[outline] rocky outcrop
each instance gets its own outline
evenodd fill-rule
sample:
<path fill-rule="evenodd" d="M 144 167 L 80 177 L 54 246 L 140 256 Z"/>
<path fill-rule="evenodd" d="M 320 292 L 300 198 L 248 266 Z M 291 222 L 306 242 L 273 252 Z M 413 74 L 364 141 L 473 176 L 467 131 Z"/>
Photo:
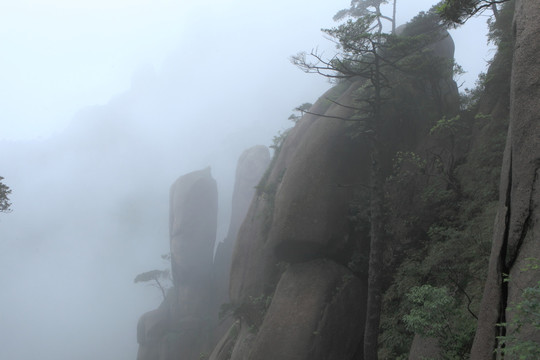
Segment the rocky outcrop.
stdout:
<path fill-rule="evenodd" d="M 239 232 L 232 263 L 230 293 L 232 301 L 237 304 L 249 301 L 249 297 L 257 297 L 264 293 L 273 292 L 276 282 L 276 264 L 282 261 L 292 262 L 303 261 L 333 255 L 337 256 L 346 250 L 352 239 L 346 216 L 349 209 L 349 200 L 353 195 L 361 176 L 365 172 L 355 167 L 348 167 L 351 161 L 362 162 L 362 158 L 356 157 L 352 154 L 362 154 L 362 146 L 346 136 L 347 126 L 343 121 L 324 118 L 307 114 L 290 132 L 273 161 L 272 165 L 260 184 L 247 216 Z M 349 110 L 330 103 L 325 98 L 339 97 L 344 102 L 359 85 L 349 83 L 346 91 L 334 89 L 325 94 L 310 110 L 314 113 L 324 113 L 331 110 L 332 114 L 345 116 L 350 115 Z"/>
<path fill-rule="evenodd" d="M 249 359 L 268 360 L 278 359 L 289 360 L 334 360 L 351 359 L 361 351 L 361 340 L 363 336 L 364 311 L 366 286 L 346 268 L 328 260 L 316 260 L 311 262 L 291 265 L 283 275 L 278 284 L 270 306 L 254 341 Z"/>
<path fill-rule="evenodd" d="M 240 229 L 235 247 L 231 269 L 230 294 L 235 316 L 240 320 L 239 330 L 230 359 L 307 358 L 315 356 L 314 349 L 323 356 L 346 359 L 357 350 L 358 340 L 361 333 L 364 308 L 361 300 L 365 294 L 364 283 L 345 267 L 357 242 L 355 230 L 347 216 L 350 209 L 350 200 L 367 175 L 360 164 L 368 159 L 363 145 L 347 136 L 347 126 L 343 121 L 307 114 L 291 131 L 275 156 L 269 170 L 260 182 L 248 213 Z M 350 116 L 350 110 L 331 103 L 326 98 L 338 99 L 343 104 L 350 101 L 352 92 L 359 87 L 359 83 L 345 83 L 341 88 L 331 90 L 312 107 L 312 113 Z M 344 321 L 348 314 L 358 314 L 352 329 L 342 324 L 338 339 L 329 335 L 338 327 L 336 321 Z M 332 304 L 332 293 L 338 288 L 341 279 L 350 277 L 351 281 Z M 340 345 L 340 350 L 335 354 L 330 350 L 332 341 Z"/>
<path fill-rule="evenodd" d="M 211 271 L 213 250 L 216 236 L 217 220 L 217 186 L 215 181 L 211 176 L 209 167 L 203 170 L 192 172 L 181 177 L 171 186 L 170 195 L 170 218 L 169 225 L 172 273 L 175 286 L 180 286 L 195 283 L 208 276 Z"/>
<path fill-rule="evenodd" d="M 219 299 L 219 304 L 229 303 L 229 277 L 233 250 L 239 229 L 245 217 L 256 190 L 255 188 L 260 181 L 270 162 L 270 154 L 268 148 L 262 145 L 258 145 L 244 151 L 239 158 L 236 170 L 235 183 L 232 201 L 232 210 L 230 223 L 227 236 L 224 241 L 219 243 L 216 252 L 214 262 L 214 266 L 216 277 L 217 295 Z"/>
<path fill-rule="evenodd" d="M 299 360 L 363 360 L 363 337 L 366 324 L 368 289 L 367 285 L 370 251 L 369 226 L 359 220 L 362 216 L 367 218 L 372 177 L 371 138 L 360 122 L 344 121 L 356 115 L 357 106 L 355 100 L 366 84 L 364 80 L 351 79 L 341 82 L 321 97 L 287 134 L 283 143 L 278 146 L 270 167 L 256 187 L 256 192 L 234 200 L 238 210 L 234 210 L 228 239 L 218 248 L 215 264 L 219 274 L 226 273 L 228 250 L 236 237 L 230 270 L 229 301 L 226 307 L 231 318 L 229 327 L 211 353 L 209 360 L 263 360 L 270 359 Z M 216 307 L 209 299 L 223 299 L 207 290 L 214 288 L 207 272 L 210 230 L 201 228 L 209 217 L 213 219 L 214 204 L 209 195 L 209 172 L 201 171 L 181 177 L 171 189 L 171 248 L 174 288 L 158 310 L 144 315 L 140 323 L 141 360 L 150 359 L 166 360 L 175 351 L 179 359 L 191 359 L 208 349 L 208 324 L 204 315 L 211 316 Z M 439 78 L 430 79 L 414 79 L 395 92 L 408 92 L 407 96 L 384 108 L 377 138 L 383 139 L 388 144 L 380 152 L 380 179 L 390 174 L 393 158 L 398 150 L 415 151 L 419 140 L 433 125 L 433 116 L 447 108 L 455 108 L 455 101 L 446 102 L 443 98 L 448 95 L 453 99 L 457 93 L 454 81 Z M 239 169 L 235 194 L 253 187 L 255 176 L 242 183 Z M 402 105 L 410 98 L 419 98 L 422 103 L 412 106 Z M 245 200 L 253 195 L 247 214 Z M 247 174 L 256 175 L 247 162 Z M 453 51 L 444 46 L 443 55 Z"/>
<path fill-rule="evenodd" d="M 232 200 L 232 207 L 231 218 L 227 235 L 225 239 L 218 244 L 214 259 L 214 270 L 216 282 L 216 302 L 219 308 L 230 303 L 229 294 L 229 285 L 230 271 L 233 251 L 239 229 L 245 217 L 252 199 L 255 193 L 256 187 L 264 173 L 267 169 L 270 162 L 270 153 L 267 147 L 262 145 L 257 145 L 246 150 L 242 153 L 237 163 L 234 188 Z M 216 338 L 221 338 L 233 324 L 232 318 L 222 318 L 216 330 Z"/>
<path fill-rule="evenodd" d="M 139 344 L 138 360 L 197 360 L 203 352 L 210 352 L 213 341 L 213 331 L 217 319 L 212 268 L 212 257 L 217 225 L 217 186 L 208 168 L 181 176 L 171 187 L 170 196 L 170 235 L 171 263 L 174 286 L 168 292 L 164 300 L 158 309 L 144 314 L 139 320 L 137 337 Z"/>
<path fill-rule="evenodd" d="M 267 168 L 270 163 L 270 153 L 267 147 L 263 145 L 256 145 L 244 151 L 239 158 L 236 169 L 234 190 L 233 191 L 231 219 L 226 240 L 232 243 L 233 246 L 240 227 L 245 217 L 255 193 L 255 188 L 260 181 Z"/>
<path fill-rule="evenodd" d="M 540 65 L 538 61 L 540 54 L 540 45 L 537 40 L 540 35 L 540 3 L 534 0 L 517 0 L 514 21 L 514 32 L 515 40 L 511 84 L 511 104 L 510 123 L 501 176 L 499 208 L 496 220 L 488 274 L 480 311 L 477 331 L 471 353 L 471 359 L 483 360 L 495 357 L 494 351 L 497 347 L 497 337 L 503 329 L 508 336 L 514 330 L 511 326 L 504 329 L 496 325 L 500 323 L 511 323 L 514 315 L 508 306 L 520 302 L 523 289 L 537 285 L 538 274 L 522 271 L 529 258 L 540 258 L 539 237 L 540 211 L 539 207 L 540 193 L 538 180 L 540 176 L 540 104 L 538 100 L 540 96 Z M 526 328 L 520 334 L 516 334 L 519 340 L 540 341 L 539 335 Z M 504 274 L 509 274 L 510 282 L 504 281 Z"/>
<path fill-rule="evenodd" d="M 233 255 L 230 284 L 231 313 L 239 321 L 234 346 L 230 347 L 232 337 L 228 335 L 220 342 L 231 360 L 288 359 L 362 359 L 362 336 L 365 323 L 367 286 L 367 259 L 369 255 L 369 231 L 358 225 L 357 213 L 352 208 L 369 193 L 371 161 L 369 141 L 354 138 L 354 125 L 343 120 L 351 117 L 355 112 L 354 99 L 365 81 L 354 79 L 341 83 L 323 95 L 288 133 L 283 143 L 277 150 L 269 169 L 259 184 L 247 215 L 239 231 Z M 389 144 L 382 157 L 385 176 L 390 171 L 392 158 L 398 149 L 414 149 L 420 136 L 427 133 L 431 126 L 426 115 L 411 108 L 398 112 L 392 106 L 384 109 L 385 124 L 384 129 Z M 436 112 L 440 109 L 433 99 L 432 85 L 426 86 L 419 81 L 412 86 L 419 97 L 427 100 L 424 108 Z M 439 94 L 457 94 L 454 82 L 448 80 Z M 216 348 L 210 359 L 215 360 L 221 359 L 224 352 Z M 344 286 L 339 285 L 343 279 L 351 280 Z"/>

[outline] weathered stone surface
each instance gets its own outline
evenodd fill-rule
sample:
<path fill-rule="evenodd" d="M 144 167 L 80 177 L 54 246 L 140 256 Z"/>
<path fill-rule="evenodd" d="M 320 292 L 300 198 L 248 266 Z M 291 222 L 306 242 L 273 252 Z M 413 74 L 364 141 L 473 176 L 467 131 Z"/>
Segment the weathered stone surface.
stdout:
<path fill-rule="evenodd" d="M 245 217 L 255 193 L 255 188 L 260 181 L 267 168 L 270 163 L 270 153 L 267 147 L 263 145 L 257 145 L 246 150 L 242 153 L 238 161 L 236 170 L 234 191 L 233 191 L 231 219 L 227 235 L 227 239 L 233 242 L 236 238 L 239 229 Z"/>
<path fill-rule="evenodd" d="M 226 333 L 215 347 L 208 360 L 230 360 L 232 355 L 235 344 L 239 334 L 240 328 L 240 324 L 238 320 L 231 325 Z"/>
<path fill-rule="evenodd" d="M 311 262 L 291 265 L 279 282 L 271 304 L 255 340 L 249 358 L 253 360 L 277 359 L 286 360 L 344 360 L 353 359 L 358 352 L 363 333 L 366 287 L 360 280 L 352 275 L 349 270 L 331 261 L 325 260 L 317 260 Z"/>
<path fill-rule="evenodd" d="M 356 188 L 369 182 L 369 160 L 367 148 L 362 142 L 356 141 L 347 136 L 349 129 L 345 121 L 321 117 L 315 118 L 310 116 L 303 119 L 297 131 L 306 131 L 294 154 L 290 158 L 275 196 L 273 219 L 267 246 L 274 248 L 278 260 L 293 262 L 308 260 L 326 256 L 340 256 L 342 252 L 349 250 L 351 230 L 348 215 L 350 208 L 350 202 Z M 348 117 L 350 110 L 333 104 L 327 112 L 335 116 Z M 351 101 L 351 94 L 359 84 L 354 84 L 340 97 L 339 102 L 346 105 Z M 284 147 L 291 143 L 286 140 Z"/>
<path fill-rule="evenodd" d="M 505 308 L 513 302 L 518 302 L 523 288 L 536 285 L 539 277 L 519 271 L 526 258 L 540 258 L 539 230 L 540 220 L 538 181 L 540 174 L 540 88 L 540 44 L 538 40 L 540 33 L 540 3 L 535 0 L 517 0 L 514 21 L 515 41 L 511 85 L 511 107 L 510 124 L 501 175 L 500 196 L 499 208 L 495 226 L 489 270 L 479 315 L 478 328 L 471 353 L 471 359 L 483 360 L 494 357 L 494 351 L 499 328 L 496 324 L 511 319 L 512 314 Z M 540 342 L 539 335 L 525 332 L 522 338 Z M 511 282 L 503 282 L 503 274 L 510 274 Z"/>
<path fill-rule="evenodd" d="M 371 162 L 368 142 L 351 139 L 351 124 L 342 120 L 353 116 L 355 92 L 363 85 L 361 80 L 341 83 L 323 95 L 290 131 L 281 148 L 277 150 L 269 170 L 260 183 L 247 215 L 239 231 L 233 255 L 229 293 L 232 303 L 246 312 L 250 321 L 243 321 L 239 337 L 235 346 L 232 359 L 264 359 L 272 357 L 283 359 L 345 359 L 355 354 L 348 346 L 329 344 L 337 339 L 329 334 L 316 341 L 309 339 L 306 324 L 312 322 L 314 318 L 302 318 L 301 323 L 286 328 L 279 322 L 294 318 L 292 313 L 301 311 L 292 304 L 276 303 L 277 292 L 267 315 L 253 316 L 250 301 L 272 295 L 278 282 L 282 284 L 285 278 L 281 276 L 278 264 L 291 263 L 291 268 L 305 265 L 324 258 L 343 265 L 347 264 L 354 249 L 360 251 L 365 247 L 350 219 L 351 203 L 362 189 L 369 188 Z M 383 111 L 388 120 L 383 131 L 390 133 L 389 146 L 382 158 L 382 167 L 389 172 L 396 149 L 415 149 L 420 135 L 425 135 L 432 125 L 427 122 L 426 115 L 416 113 L 407 121 L 391 107 Z M 441 105 L 453 107 L 457 92 L 454 81 L 446 81 L 448 87 L 439 89 L 439 95 L 452 94 L 454 101 L 449 106 L 443 98 L 435 105 L 431 99 L 435 92 L 421 86 L 416 87 L 421 96 L 427 99 L 428 107 L 443 111 Z M 335 315 L 327 317 L 324 323 L 329 330 L 332 319 L 339 319 L 335 330 L 350 322 L 336 310 Z M 252 346 L 248 345 L 253 339 L 246 329 L 249 325 L 257 325 L 257 320 L 263 320 L 260 332 Z M 361 343 L 362 330 L 344 328 L 341 339 L 349 339 L 360 334 L 356 344 Z M 298 294 L 298 298 L 314 308 L 306 316 L 321 316 L 317 306 Z M 298 282 L 299 292 L 309 291 L 310 285 Z M 272 342 L 265 340 L 267 334 L 280 345 L 271 347 Z M 359 301 L 360 312 L 365 313 L 365 304 Z M 334 310 L 325 308 L 329 315 Z M 364 299 L 364 292 L 358 298 Z M 361 319 L 360 329 L 364 326 Z"/>
<path fill-rule="evenodd" d="M 258 188 L 245 220 L 240 229 L 235 247 L 231 269 L 230 295 L 232 302 L 237 304 L 247 301 L 249 296 L 256 297 L 272 291 L 277 281 L 276 264 L 282 261 L 304 261 L 325 256 L 339 256 L 346 252 L 351 231 L 347 217 L 350 201 L 356 188 L 368 178 L 363 162 L 367 162 L 367 151 L 361 151 L 366 146 L 352 140 L 346 135 L 347 127 L 344 121 L 307 114 L 290 132 Z M 344 84 L 329 91 L 315 103 L 310 112 L 317 114 L 331 114 L 338 117 L 346 117 L 351 115 L 352 110 L 332 103 L 327 98 L 336 99 L 343 104 L 350 104 L 352 94 L 359 86 L 358 82 Z"/>
<path fill-rule="evenodd" d="M 139 345 L 137 360 L 151 359 L 154 354 L 158 353 L 159 344 L 160 340 L 167 331 L 168 324 L 166 311 L 162 308 L 158 308 L 142 315 L 138 322 L 137 329 L 137 341 Z"/>
<path fill-rule="evenodd" d="M 438 56 L 448 59 L 454 59 L 455 47 L 454 41 L 448 32 L 444 30 L 440 35 L 439 39 L 428 47 Z M 411 29 L 407 27 L 407 23 L 396 27 L 396 34 L 401 35 L 411 36 L 415 36 L 420 34 L 428 29 L 416 28 Z"/>
<path fill-rule="evenodd" d="M 227 236 L 223 242 L 219 243 L 216 252 L 214 263 L 214 267 L 216 275 L 217 294 L 221 304 L 229 301 L 229 288 L 230 268 L 234 246 L 238 233 L 240 227 L 245 218 L 251 202 L 254 196 L 256 187 L 267 168 L 270 162 L 270 154 L 268 148 L 262 145 L 258 145 L 244 151 L 238 161 L 236 172 L 235 184 L 232 201 L 232 211 L 230 223 Z"/>
<path fill-rule="evenodd" d="M 266 236 L 264 228 L 267 216 L 271 216 L 272 207 L 267 199 L 256 197 L 251 205 L 249 212 L 239 232 L 232 259 L 229 292 L 231 303 L 238 305 L 248 300 L 250 295 L 256 297 L 265 292 L 271 284 L 272 274 L 277 263 L 274 254 L 266 248 L 264 240 Z"/>
<path fill-rule="evenodd" d="M 170 220 L 169 225 L 170 235 L 171 260 L 173 279 L 175 285 L 198 282 L 201 276 L 207 276 L 211 270 L 214 244 L 216 239 L 217 219 L 217 186 L 215 181 L 211 176 L 210 167 L 203 170 L 192 172 L 181 177 L 171 186 L 170 195 Z"/>
<path fill-rule="evenodd" d="M 144 314 L 138 324 L 139 360 L 199 360 L 201 353 L 209 353 L 213 344 L 213 333 L 217 320 L 217 312 L 215 300 L 215 287 L 212 269 L 212 257 L 217 225 L 217 186 L 208 169 L 190 173 L 181 177 L 171 186 L 170 197 L 170 234 L 171 262 L 174 284 L 157 310 Z"/>
<path fill-rule="evenodd" d="M 237 164 L 234 190 L 232 200 L 232 212 L 227 236 L 224 240 L 218 244 L 214 260 L 214 268 L 216 283 L 216 300 L 218 307 L 224 304 L 230 303 L 229 294 L 229 284 L 232 256 L 239 229 L 246 216 L 248 210 L 255 193 L 255 188 L 260 181 L 270 162 L 270 153 L 267 147 L 262 145 L 258 145 L 245 150 L 241 155 Z M 232 325 L 232 319 L 226 319 L 220 323 L 216 330 L 216 337 L 220 339 Z"/>

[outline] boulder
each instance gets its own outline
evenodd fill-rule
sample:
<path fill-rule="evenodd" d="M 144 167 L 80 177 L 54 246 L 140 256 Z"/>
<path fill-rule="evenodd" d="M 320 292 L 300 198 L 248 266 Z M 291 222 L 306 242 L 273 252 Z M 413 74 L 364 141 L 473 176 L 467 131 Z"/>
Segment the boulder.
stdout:
<path fill-rule="evenodd" d="M 345 121 L 333 118 L 306 116 L 293 131 L 299 133 L 301 139 L 292 136 L 285 141 L 284 148 L 298 141 L 297 149 L 290 157 L 275 195 L 273 219 L 267 246 L 274 249 L 278 261 L 296 262 L 325 257 L 342 257 L 343 252 L 350 252 L 351 225 L 348 217 L 352 198 L 357 188 L 369 183 L 369 154 L 366 144 L 348 136 L 350 129 Z M 336 117 L 348 118 L 351 110 L 332 103 L 326 113 Z M 338 102 L 345 105 L 351 105 L 353 92 L 360 86 L 358 82 L 351 85 L 340 97 Z M 310 112 L 319 113 L 316 106 Z M 321 102 L 328 102 L 325 95 Z"/>
<path fill-rule="evenodd" d="M 269 308 L 251 349 L 249 360 L 271 360 L 275 359 L 286 360 L 344 360 L 355 359 L 355 354 L 361 354 L 360 346 L 363 335 L 366 285 L 352 274 L 349 270 L 340 265 L 328 260 L 316 260 L 311 262 L 291 265 L 279 282 Z"/>
<path fill-rule="evenodd" d="M 349 104 L 352 100 L 352 93 L 361 85 L 357 82 L 343 84 L 330 90 L 313 105 L 309 112 L 320 115 L 306 114 L 289 133 L 281 147 L 276 153 L 269 170 L 260 183 L 247 215 L 239 231 L 232 260 L 230 291 L 231 300 L 237 304 L 247 301 L 249 297 L 257 297 L 264 293 L 272 292 L 278 279 L 276 265 L 281 262 L 301 262 L 323 257 L 346 257 L 350 255 L 352 230 L 347 216 L 355 190 L 366 184 L 369 175 L 365 170 L 368 163 L 368 154 L 365 144 L 352 140 L 347 134 L 348 127 L 344 121 L 325 117 L 325 113 L 344 118 L 352 114 L 352 110 L 332 103 L 329 99 L 338 101 L 342 104 Z"/>

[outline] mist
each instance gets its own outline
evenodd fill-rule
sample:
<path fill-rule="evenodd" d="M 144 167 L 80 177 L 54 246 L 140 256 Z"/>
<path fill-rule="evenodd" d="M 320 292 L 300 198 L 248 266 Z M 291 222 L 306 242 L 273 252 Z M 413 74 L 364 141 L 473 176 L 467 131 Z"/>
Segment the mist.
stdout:
<path fill-rule="evenodd" d="M 168 266 L 159 256 L 169 252 L 168 219 L 169 186 L 182 174 L 210 166 L 219 186 L 218 241 L 226 236 L 229 219 L 236 161 L 243 150 L 256 144 L 271 145 L 273 136 L 291 125 L 287 118 L 295 107 L 305 102 L 314 102 L 331 84 L 325 79 L 304 74 L 289 63 L 290 55 L 317 47 L 330 55 L 334 45 L 323 37 L 319 29 L 333 26 L 332 15 L 349 5 L 349 1 L 275 1 L 261 5 L 243 0 L 201 3 L 162 1 L 63 2 L 27 0 L 8 5 L 1 18 L 0 39 L 5 56 L 0 62 L 0 139 L 0 174 L 11 189 L 12 212 L 0 215 L 0 290 L 0 359 L 136 359 L 136 326 L 139 315 L 160 305 L 161 292 L 132 281 L 138 273 Z M 478 63 L 478 53 L 468 59 L 472 40 L 487 61 L 491 54 L 484 46 L 485 20 L 479 18 L 453 33 L 458 61 L 468 72 L 462 80 L 469 88 L 487 63 Z M 428 9 L 435 1 L 403 1 L 399 2 L 398 14 L 401 24 L 420 11 Z"/>

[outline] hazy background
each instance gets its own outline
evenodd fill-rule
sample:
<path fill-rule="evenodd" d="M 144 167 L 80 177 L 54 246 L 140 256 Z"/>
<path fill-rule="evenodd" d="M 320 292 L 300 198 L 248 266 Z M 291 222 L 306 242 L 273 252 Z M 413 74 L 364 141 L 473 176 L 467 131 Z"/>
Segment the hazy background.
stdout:
<path fill-rule="evenodd" d="M 0 174 L 12 189 L 13 213 L 0 215 L 0 360 L 136 359 L 136 322 L 141 314 L 160 305 L 160 292 L 133 282 L 136 273 L 167 266 L 159 257 L 168 251 L 168 192 L 170 184 L 182 174 L 208 166 L 218 182 L 220 207 L 218 240 L 224 238 L 227 229 L 236 160 L 243 150 L 255 144 L 270 145 L 273 135 L 289 126 L 287 119 L 294 107 L 304 102 L 313 102 L 331 85 L 322 78 L 302 73 L 288 62 L 291 55 L 317 47 L 331 55 L 333 45 L 324 39 L 319 29 L 333 26 L 332 15 L 349 5 L 349 1 L 311 0 L 259 2 L 243 0 L 176 1 L 170 0 L 20 0 L 14 1 L 0 0 Z M 457 60 L 468 73 L 461 78 L 469 88 L 491 55 L 485 44 L 485 19 L 481 18 L 454 32 Z M 401 24 L 421 10 L 426 10 L 436 1 L 398 0 L 398 16 Z"/>

